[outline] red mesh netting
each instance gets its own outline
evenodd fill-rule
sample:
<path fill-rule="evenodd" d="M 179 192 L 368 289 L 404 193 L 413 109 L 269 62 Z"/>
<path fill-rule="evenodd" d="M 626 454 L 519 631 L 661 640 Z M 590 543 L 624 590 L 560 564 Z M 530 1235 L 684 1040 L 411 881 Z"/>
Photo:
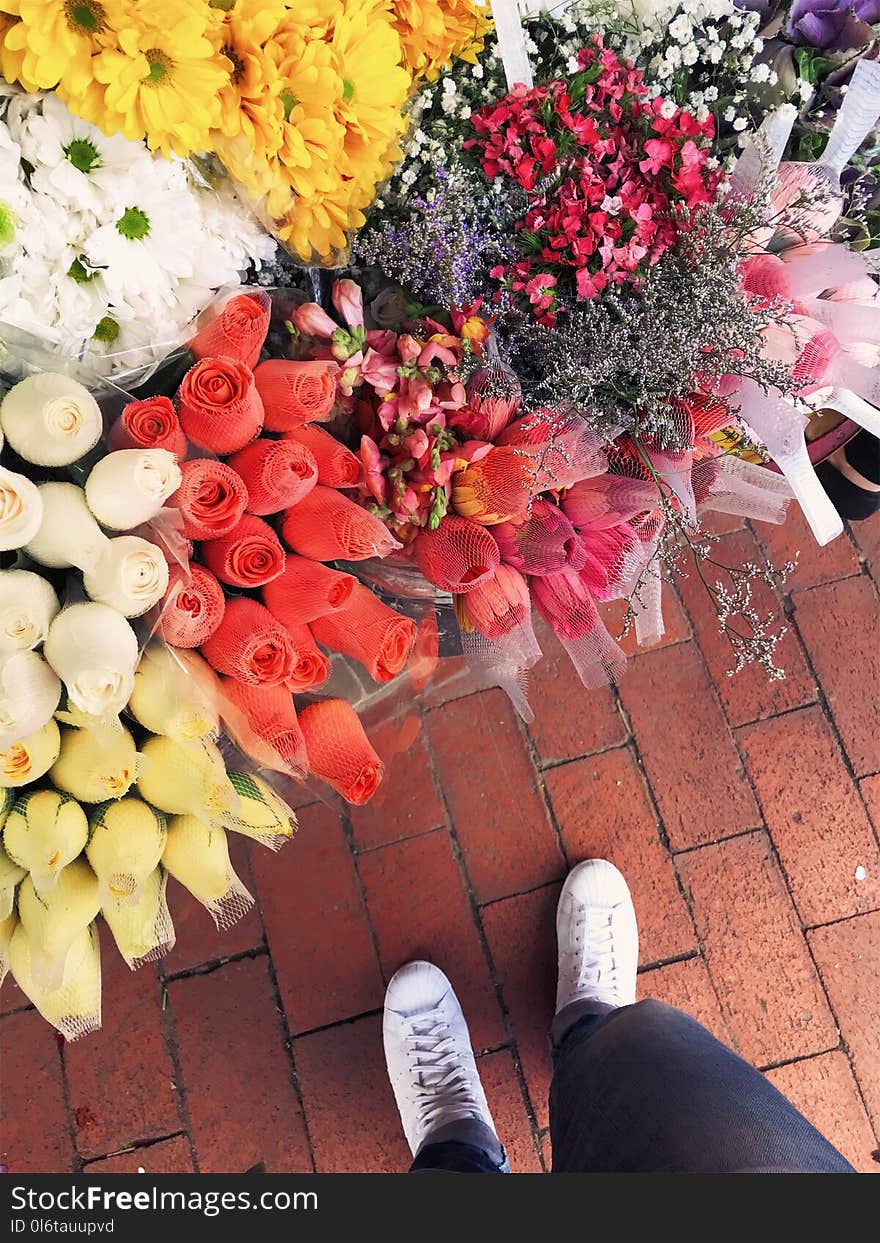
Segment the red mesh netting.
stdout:
<path fill-rule="evenodd" d="M 220 456 L 237 452 L 257 436 L 263 427 L 264 417 L 263 405 L 254 383 L 253 374 L 246 365 L 229 357 L 210 357 L 196 363 L 184 377 L 178 393 L 179 416 L 182 428 L 193 444 Z"/>
<path fill-rule="evenodd" d="M 531 616 L 531 602 L 527 582 L 518 571 L 502 563 L 497 567 L 492 576 L 465 595 L 457 595 L 454 600 L 456 613 L 460 626 L 466 631 L 478 630 L 489 639 L 501 639 L 520 627 Z"/>
<path fill-rule="evenodd" d="M 225 610 L 225 600 L 222 586 L 209 571 L 198 565 L 191 565 L 188 582 L 182 575 L 174 576 L 161 605 L 158 629 L 160 635 L 170 646 L 189 649 L 201 646 L 216 630 L 222 622 Z"/>
<path fill-rule="evenodd" d="M 373 556 L 386 556 L 400 546 L 381 521 L 347 497 L 328 487 L 317 485 L 303 500 L 286 511 L 282 529 L 283 537 L 293 551 L 317 561 L 348 560 L 363 560 Z"/>
<path fill-rule="evenodd" d="M 268 430 L 279 432 L 289 431 L 307 423 L 326 420 L 331 414 L 336 398 L 338 367 L 333 361 L 295 361 L 280 359 L 274 359 L 261 363 L 255 370 L 254 379 L 265 409 L 265 425 Z"/>
<path fill-rule="evenodd" d="M 317 618 L 348 607 L 356 582 L 352 575 L 340 572 L 314 561 L 289 553 L 283 574 L 263 588 L 263 599 L 272 614 L 289 630 L 296 626 L 309 624 Z"/>
<path fill-rule="evenodd" d="M 225 724 L 234 742 L 255 761 L 267 767 L 301 776 L 308 774 L 308 761 L 304 736 L 298 720 L 291 692 L 282 686 L 253 686 L 231 678 L 223 678 L 222 683 L 222 696 L 226 702 L 220 705 Z M 271 755 L 265 755 L 267 747 Z"/>
<path fill-rule="evenodd" d="M 330 669 L 330 660 L 318 647 L 308 625 L 300 624 L 286 628 L 294 649 L 293 667 L 288 685 L 294 693 L 300 693 L 321 685 L 328 680 Z"/>
<path fill-rule="evenodd" d="M 619 679 L 627 661 L 602 622 L 588 588 L 581 575 L 565 569 L 560 574 L 533 579 L 531 584 L 533 598 L 538 609 L 556 633 L 569 655 L 584 685 L 591 690 Z"/>
<path fill-rule="evenodd" d="M 345 700 L 332 699 L 320 701 L 305 708 L 298 716 L 304 736 L 311 771 L 328 783 L 350 804 L 361 805 L 367 802 L 376 791 L 384 774 L 384 766 L 367 738 L 356 712 Z"/>
<path fill-rule="evenodd" d="M 284 439 L 301 445 L 313 455 L 317 464 L 318 482 L 326 486 L 343 489 L 356 487 L 361 479 L 361 467 L 358 457 L 323 429 L 310 425 L 286 433 Z"/>
<path fill-rule="evenodd" d="M 187 453 L 187 441 L 179 421 L 177 413 L 170 399 L 165 396 L 155 396 L 144 400 L 129 402 L 111 428 L 108 439 L 111 450 L 138 448 L 162 448 L 182 459 Z"/>
<path fill-rule="evenodd" d="M 458 514 L 474 523 L 489 526 L 524 516 L 528 511 L 530 499 L 535 493 L 535 473 L 530 456 L 514 448 L 493 448 L 487 455 L 455 474 L 452 480 L 452 505 Z"/>
<path fill-rule="evenodd" d="M 240 597 L 227 600 L 224 618 L 215 632 L 202 646 L 202 654 L 218 672 L 252 685 L 279 685 L 287 683 L 290 677 L 294 655 L 293 643 L 286 631 L 264 606 L 249 598 Z"/>
<path fill-rule="evenodd" d="M 497 444 L 516 448 L 526 458 L 533 481 L 533 494 L 569 487 L 578 481 L 604 472 L 608 466 L 602 440 L 577 413 L 569 411 L 538 410 L 510 424 L 499 436 Z"/>
<path fill-rule="evenodd" d="M 189 349 L 197 359 L 221 355 L 236 359 L 252 369 L 257 362 L 269 327 L 271 311 L 271 300 L 267 294 L 260 291 L 236 296 L 231 299 L 215 319 L 201 330 L 189 344 Z"/>
<path fill-rule="evenodd" d="M 562 502 L 562 508 L 576 528 L 599 528 L 613 526 L 656 508 L 660 500 L 659 489 L 653 481 L 606 474 L 579 482 L 566 492 Z"/>
<path fill-rule="evenodd" d="M 500 563 L 500 553 L 497 545 L 487 529 L 463 518 L 447 515 L 435 531 L 423 531 L 414 542 L 413 546 L 417 563 L 422 573 L 429 582 L 442 589 L 456 594 L 468 592 L 490 577 Z"/>
<path fill-rule="evenodd" d="M 244 515 L 249 499 L 247 489 L 242 479 L 231 467 L 214 459 L 201 458 L 181 463 L 182 484 L 168 502 L 168 508 L 177 508 L 180 512 L 186 537 L 197 541 L 214 539 L 231 531 Z"/>
<path fill-rule="evenodd" d="M 277 513 L 297 503 L 315 486 L 319 477 L 317 464 L 313 455 L 305 446 L 289 441 L 259 438 L 230 459 L 229 464 L 242 478 L 248 491 L 248 509 L 250 513 L 263 516 Z"/>
<path fill-rule="evenodd" d="M 202 543 L 201 559 L 217 578 L 230 585 L 250 589 L 265 585 L 282 574 L 285 566 L 285 552 L 274 530 L 262 519 L 246 513 L 234 528 L 224 536 Z"/>
<path fill-rule="evenodd" d="M 310 625 L 311 633 L 317 641 L 332 650 L 360 661 L 377 682 L 391 681 L 404 667 L 413 647 L 416 630 L 415 623 L 387 606 L 366 587 L 356 584 L 347 607 L 314 620 Z"/>
<path fill-rule="evenodd" d="M 536 575 L 544 575 L 557 572 L 567 565 L 583 562 L 583 557 L 572 522 L 553 502 L 538 499 L 534 502 L 530 513 L 522 521 L 505 523 L 490 528 L 491 534 L 498 544 L 503 562 L 521 572 Z"/>

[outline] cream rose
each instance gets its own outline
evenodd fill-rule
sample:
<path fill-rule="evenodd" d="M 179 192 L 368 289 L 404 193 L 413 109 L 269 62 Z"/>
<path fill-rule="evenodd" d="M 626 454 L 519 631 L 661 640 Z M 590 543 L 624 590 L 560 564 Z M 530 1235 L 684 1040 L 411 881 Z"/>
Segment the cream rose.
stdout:
<path fill-rule="evenodd" d="M 17 650 L 33 649 L 43 642 L 48 632 L 49 626 L 60 607 L 57 596 L 50 583 L 37 573 L 21 570 L 0 571 L 0 654 Z"/>
<path fill-rule="evenodd" d="M 97 402 L 84 386 L 67 376 L 56 373 L 46 373 L 25 378 L 10 389 L 0 405 L 0 423 L 10 445 L 24 460 L 38 465 L 55 467 L 69 465 L 81 458 L 96 445 L 103 431 L 102 414 Z"/>
<path fill-rule="evenodd" d="M 71 568 L 90 569 L 104 551 L 109 541 L 100 529 L 88 507 L 83 489 L 73 484 L 52 482 L 43 484 L 38 489 L 42 504 L 42 520 L 37 534 L 26 543 L 25 551 L 32 559 L 49 568 Z"/>
<path fill-rule="evenodd" d="M 39 530 L 43 515 L 43 506 L 38 487 L 24 476 L 0 467 L 0 551 L 11 551 L 23 547 Z"/>
<path fill-rule="evenodd" d="M 106 548 L 92 569 L 84 574 L 84 584 L 86 592 L 92 600 L 110 606 L 128 618 L 138 617 L 147 611 L 161 599 L 168 587 L 169 577 L 168 565 L 159 548 L 141 537 L 127 535 L 110 539 Z"/>
<path fill-rule="evenodd" d="M 5 748 L 40 730 L 52 717 L 61 696 L 61 683 L 55 672 L 41 656 L 31 651 L 18 651 L 6 656 L 0 665 L 0 748 Z"/>
<path fill-rule="evenodd" d="M 74 707 L 95 717 L 104 718 L 119 713 L 127 703 L 132 691 L 138 658 L 138 642 L 132 627 L 114 608 L 96 602 L 74 604 L 60 613 L 52 623 L 44 648 L 45 657 L 65 684 L 70 702 Z"/>
<path fill-rule="evenodd" d="M 164 449 L 129 449 L 112 452 L 95 465 L 86 481 L 85 494 L 91 512 L 102 526 L 119 531 L 129 530 L 155 517 L 169 498 L 180 487 L 182 476 L 175 455 Z"/>

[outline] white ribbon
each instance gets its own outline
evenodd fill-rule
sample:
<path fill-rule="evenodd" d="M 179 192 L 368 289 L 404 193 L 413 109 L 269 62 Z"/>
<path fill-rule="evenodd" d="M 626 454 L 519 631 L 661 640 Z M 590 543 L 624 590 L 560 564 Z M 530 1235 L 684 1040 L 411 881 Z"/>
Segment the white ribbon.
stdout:
<path fill-rule="evenodd" d="M 496 32 L 498 52 L 502 61 L 509 90 L 519 83 L 531 89 L 533 85 L 533 78 L 526 48 L 525 33 L 521 23 L 517 0 L 490 0 Z"/>

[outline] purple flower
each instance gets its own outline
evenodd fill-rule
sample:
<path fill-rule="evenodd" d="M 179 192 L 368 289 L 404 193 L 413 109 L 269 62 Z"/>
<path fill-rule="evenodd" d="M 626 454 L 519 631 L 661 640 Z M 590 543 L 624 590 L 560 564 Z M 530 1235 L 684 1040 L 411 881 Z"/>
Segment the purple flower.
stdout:
<path fill-rule="evenodd" d="M 842 52 L 863 48 L 872 41 L 874 34 L 870 27 L 872 23 L 880 22 L 880 0 L 794 0 L 786 26 L 786 33 L 793 41 L 825 51 Z"/>

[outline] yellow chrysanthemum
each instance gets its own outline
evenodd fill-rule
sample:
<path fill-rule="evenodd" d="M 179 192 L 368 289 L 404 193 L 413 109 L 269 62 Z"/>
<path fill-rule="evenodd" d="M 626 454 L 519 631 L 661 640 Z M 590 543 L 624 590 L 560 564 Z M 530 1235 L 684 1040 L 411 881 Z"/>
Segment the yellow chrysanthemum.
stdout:
<path fill-rule="evenodd" d="M 453 58 L 460 58 L 474 64 L 483 46 L 484 37 L 492 25 L 487 4 L 478 0 L 394 0 L 394 23 L 401 40 L 404 64 L 413 78 L 423 77 L 433 81 Z"/>
<path fill-rule="evenodd" d="M 24 50 L 12 50 L 6 45 L 7 34 L 21 23 L 17 18 L 4 12 L 0 14 L 0 74 L 8 82 L 19 82 L 27 91 L 37 91 L 36 84 L 25 78 L 23 67 Z M 18 43 L 19 39 L 15 36 L 13 42 Z"/>
<path fill-rule="evenodd" d="M 27 90 L 50 89 L 62 82 L 66 89 L 76 92 L 86 89 L 92 75 L 92 57 L 113 39 L 124 7 L 116 0 L 18 0 L 6 8 L 20 18 L 4 35 L 3 73 L 6 78 L 11 73 Z"/>
<path fill-rule="evenodd" d="M 93 59 L 94 83 L 79 94 L 66 84 L 60 93 L 75 111 L 107 133 L 121 133 L 130 140 L 145 139 L 152 150 L 185 155 L 208 148 L 209 133 L 220 119 L 220 93 L 228 81 L 232 66 L 218 46 L 218 32 L 223 19 L 223 12 L 192 0 L 136 0 L 123 6 L 124 20 L 117 29 L 115 45 L 102 49 Z"/>
<path fill-rule="evenodd" d="M 274 61 L 264 46 L 286 11 L 285 0 L 264 3 L 260 0 L 235 0 L 234 6 L 227 11 L 218 36 L 220 50 L 232 66 L 227 82 L 220 94 L 220 117 L 218 127 L 225 143 L 229 157 L 246 174 L 237 178 L 249 184 L 265 180 L 268 161 L 281 147 L 284 109 L 281 99 L 282 82 Z"/>

